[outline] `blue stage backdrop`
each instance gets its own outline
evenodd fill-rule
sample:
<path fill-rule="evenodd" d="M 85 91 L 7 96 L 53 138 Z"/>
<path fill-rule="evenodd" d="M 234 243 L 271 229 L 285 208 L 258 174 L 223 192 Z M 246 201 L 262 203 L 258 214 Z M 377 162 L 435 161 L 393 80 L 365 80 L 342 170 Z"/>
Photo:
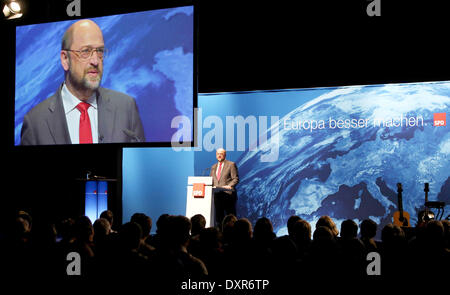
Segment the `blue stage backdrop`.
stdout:
<path fill-rule="evenodd" d="M 171 148 L 127 148 L 123 150 L 123 223 L 128 222 L 133 214 L 138 212 L 146 214 L 151 217 L 155 224 L 158 217 L 164 213 L 180 215 L 184 215 L 186 208 L 186 195 L 187 177 L 193 175 L 194 159 L 194 154 L 189 152 L 183 153 L 174 152 Z M 152 232 L 156 231 L 156 226 L 152 228 Z"/>
<path fill-rule="evenodd" d="M 170 142 L 172 131 L 170 123 L 174 116 L 183 115 L 192 119 L 193 107 L 193 91 L 194 11 L 193 6 L 173 8 L 92 18 L 102 30 L 106 47 L 108 52 L 104 59 L 104 68 L 101 86 L 125 93 L 135 98 L 143 125 L 147 142 Z M 20 145 L 20 134 L 25 114 L 38 104 L 55 93 L 64 80 L 64 74 L 60 59 L 61 42 L 64 33 L 74 21 L 57 22 L 20 26 L 16 27 L 16 66 L 15 89 L 15 145 Z"/>
<path fill-rule="evenodd" d="M 191 159 L 192 170 L 196 175 L 209 174 L 208 168 L 215 162 L 215 148 L 222 147 L 227 149 L 227 158 L 236 162 L 239 169 L 240 181 L 238 187 L 238 216 L 249 218 L 253 224 L 262 216 L 270 218 L 278 235 L 286 233 L 286 220 L 294 214 L 310 222 L 314 230 L 316 222 L 321 215 L 330 215 L 339 226 L 344 219 L 351 219 L 359 223 L 367 217 L 377 222 L 381 227 L 392 221 L 392 215 L 397 209 L 397 183 L 403 183 L 403 207 L 411 216 L 411 225 L 416 225 L 418 212 L 424 208 L 424 182 L 430 183 L 429 201 L 446 201 L 446 216 L 450 210 L 450 133 L 446 121 L 450 108 L 450 81 L 429 83 L 395 84 L 231 93 L 199 94 L 198 131 L 198 147 L 182 151 L 167 150 L 166 158 L 151 156 L 153 162 L 171 162 L 174 157 Z M 171 181 L 171 185 L 180 188 L 179 202 L 184 202 L 186 179 L 178 178 L 180 182 Z M 138 151 L 131 149 L 124 152 L 124 171 L 134 170 L 128 162 L 130 156 Z M 124 207 L 134 196 L 125 194 L 129 184 L 124 177 Z M 139 150 L 140 154 L 157 155 L 159 150 Z M 143 201 L 139 206 L 148 207 L 156 205 Z M 138 174 L 148 180 L 152 179 L 152 174 Z M 135 190 L 145 189 L 147 182 L 141 181 L 142 187 Z M 138 160 L 136 154 L 136 162 L 146 161 L 143 157 Z M 161 171 L 156 170 L 157 177 L 161 177 Z M 172 203 L 174 207 L 180 208 L 178 203 Z M 145 166 L 156 164 L 148 161 Z M 168 175 L 174 172 L 167 168 Z M 179 208 L 171 213 L 180 213 Z"/>

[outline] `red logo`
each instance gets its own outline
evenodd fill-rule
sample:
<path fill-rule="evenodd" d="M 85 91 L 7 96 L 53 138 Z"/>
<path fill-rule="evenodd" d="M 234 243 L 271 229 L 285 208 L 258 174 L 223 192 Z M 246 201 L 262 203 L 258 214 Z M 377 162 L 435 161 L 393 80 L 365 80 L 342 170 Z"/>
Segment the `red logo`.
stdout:
<path fill-rule="evenodd" d="M 193 189 L 192 193 L 194 198 L 204 198 L 205 196 L 205 184 L 203 183 L 194 183 L 193 185 Z"/>
<path fill-rule="evenodd" d="M 446 113 L 434 113 L 434 125 L 432 126 L 446 126 Z"/>

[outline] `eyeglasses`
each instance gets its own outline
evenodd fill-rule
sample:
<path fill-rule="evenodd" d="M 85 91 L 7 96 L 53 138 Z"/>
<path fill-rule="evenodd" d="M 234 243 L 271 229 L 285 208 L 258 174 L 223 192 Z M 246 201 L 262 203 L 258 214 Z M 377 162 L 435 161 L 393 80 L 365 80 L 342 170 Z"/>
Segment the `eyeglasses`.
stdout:
<path fill-rule="evenodd" d="M 75 50 L 63 49 L 66 51 L 76 52 L 80 58 L 86 60 L 92 57 L 92 55 L 94 51 L 98 53 L 97 54 L 98 58 L 103 59 L 107 53 L 107 49 L 102 47 L 100 48 L 87 48 L 80 50 Z"/>

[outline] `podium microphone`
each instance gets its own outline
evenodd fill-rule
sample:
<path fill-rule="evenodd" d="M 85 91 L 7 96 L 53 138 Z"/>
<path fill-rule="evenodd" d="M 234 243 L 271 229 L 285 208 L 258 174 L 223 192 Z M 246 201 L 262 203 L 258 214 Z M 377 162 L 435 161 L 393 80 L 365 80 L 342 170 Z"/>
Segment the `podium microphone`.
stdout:
<path fill-rule="evenodd" d="M 209 167 L 203 170 L 201 175 L 204 176 L 208 176 L 210 175 L 206 173 L 212 168 Z"/>

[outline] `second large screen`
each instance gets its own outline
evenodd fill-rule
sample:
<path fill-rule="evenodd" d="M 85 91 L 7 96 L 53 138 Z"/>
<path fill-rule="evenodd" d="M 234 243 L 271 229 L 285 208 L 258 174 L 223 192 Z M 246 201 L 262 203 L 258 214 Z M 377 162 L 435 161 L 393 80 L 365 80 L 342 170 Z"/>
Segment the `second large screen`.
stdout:
<path fill-rule="evenodd" d="M 116 143 L 139 142 L 156 144 L 161 143 L 170 143 L 172 136 L 177 130 L 170 126 L 174 117 L 181 116 L 192 118 L 195 92 L 194 87 L 194 6 L 189 6 L 171 8 L 94 18 L 90 19 L 101 29 L 106 50 L 102 60 L 102 74 L 97 96 L 97 103 L 93 105 L 97 113 L 90 121 L 92 127 L 93 143 Z M 21 26 L 16 27 L 15 125 L 15 145 L 46 145 L 79 143 L 78 138 L 78 119 L 70 119 L 69 109 L 62 101 L 67 73 L 62 61 L 62 47 L 62 39 L 67 30 L 76 21 L 63 21 L 50 23 Z M 71 48 L 73 67 L 75 61 L 86 62 L 80 56 L 82 48 Z M 98 58 L 100 53 L 92 50 L 89 58 Z M 185 135 L 184 142 L 188 142 L 192 139 Z M 71 120 L 77 126 L 71 127 Z M 75 136 L 70 132 L 75 128 Z M 81 72 L 87 76 L 91 73 Z"/>
<path fill-rule="evenodd" d="M 287 219 L 292 215 L 297 215 L 311 223 L 313 230 L 318 219 L 324 215 L 331 216 L 340 229 L 341 221 L 351 219 L 358 223 L 367 218 L 374 220 L 379 226 L 379 233 L 386 224 L 393 223 L 393 213 L 400 210 L 397 183 L 403 184 L 403 209 L 411 215 L 410 224 L 415 227 L 425 202 L 424 184 L 429 183 L 429 200 L 446 203 L 445 212 L 432 208 L 437 219 L 446 217 L 450 208 L 450 173 L 450 134 L 447 121 L 450 105 L 450 82 L 443 82 L 415 83 L 262 91 L 257 92 L 204 94 L 199 95 L 199 106 L 202 112 L 199 117 L 198 146 L 195 156 L 195 175 L 209 174 L 208 168 L 215 163 L 215 149 L 222 147 L 227 150 L 227 159 L 236 162 L 239 172 L 237 211 L 239 216 L 246 217 L 254 224 L 261 217 L 267 217 L 272 221 L 275 232 L 280 236 L 286 234 Z"/>

